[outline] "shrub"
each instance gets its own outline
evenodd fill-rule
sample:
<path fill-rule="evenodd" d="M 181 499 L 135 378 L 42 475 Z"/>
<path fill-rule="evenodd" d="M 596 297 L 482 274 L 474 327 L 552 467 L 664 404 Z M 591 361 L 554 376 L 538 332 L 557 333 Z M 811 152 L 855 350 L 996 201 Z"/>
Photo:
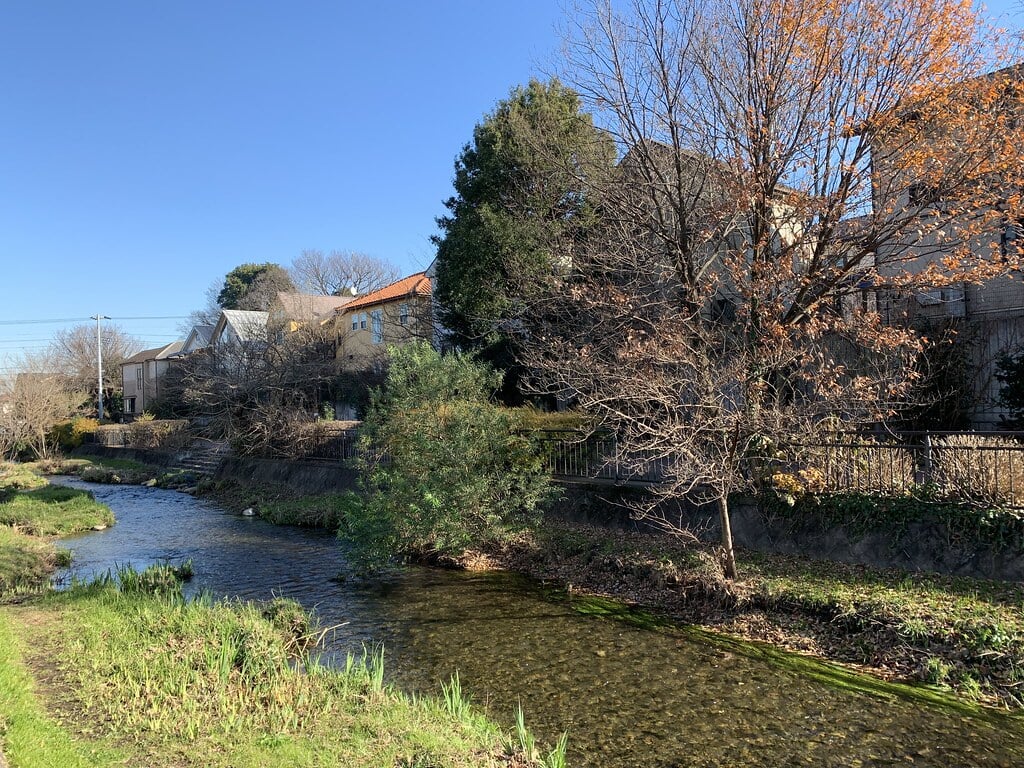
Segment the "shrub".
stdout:
<path fill-rule="evenodd" d="M 523 431 L 588 431 L 593 428 L 594 418 L 580 411 L 567 411 L 555 412 L 543 411 L 531 405 L 514 409 Z"/>
<path fill-rule="evenodd" d="M 49 438 L 51 442 L 59 446 L 62 450 L 67 451 L 73 450 L 81 446 L 87 435 L 94 434 L 100 425 L 95 419 L 82 417 L 71 419 L 59 422 L 52 427 Z"/>
<path fill-rule="evenodd" d="M 129 425 L 119 424 L 109 424 L 107 425 L 100 425 L 95 431 L 95 437 L 97 444 L 106 446 L 117 447 L 122 447 L 129 444 Z"/>
<path fill-rule="evenodd" d="M 531 525 L 538 515 L 538 505 L 550 494 L 550 483 L 538 454 L 530 440 L 517 432 L 519 425 L 514 413 L 490 402 L 489 397 L 501 383 L 500 373 L 460 355 L 441 356 L 425 343 L 389 349 L 390 365 L 385 387 L 374 392 L 361 437 L 365 496 L 363 505 L 349 512 L 344 530 L 366 564 L 376 564 L 400 552 L 422 556 L 456 556 L 470 547 L 507 539 Z"/>

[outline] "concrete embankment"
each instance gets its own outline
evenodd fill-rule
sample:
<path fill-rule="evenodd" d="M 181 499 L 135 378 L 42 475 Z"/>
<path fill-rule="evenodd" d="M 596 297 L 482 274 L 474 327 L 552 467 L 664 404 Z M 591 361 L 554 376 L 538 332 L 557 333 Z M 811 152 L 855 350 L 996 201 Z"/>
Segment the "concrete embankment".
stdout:
<path fill-rule="evenodd" d="M 753 501 L 732 504 L 731 518 L 734 541 L 740 547 L 768 553 L 800 555 L 845 563 L 1011 581 L 1024 580 L 1024 542 L 1000 548 L 983 542 L 959 539 L 939 520 L 925 519 L 908 523 L 899 535 L 884 530 L 856 534 L 841 527 L 795 526 L 791 521 L 765 516 Z M 214 477 L 247 483 L 283 485 L 301 493 L 332 493 L 355 489 L 359 473 L 336 462 L 304 461 L 225 456 Z M 563 498 L 548 511 L 553 518 L 613 528 L 656 531 L 659 527 L 634 519 L 630 509 L 649 500 L 642 489 L 565 482 Z M 701 506 L 675 501 L 661 503 L 655 511 L 660 518 L 707 541 L 718 541 L 720 534 L 718 512 L 710 505 Z M 83 445 L 82 453 L 132 459 L 159 466 L 173 466 L 175 455 L 156 451 Z"/>
<path fill-rule="evenodd" d="M 753 500 L 731 503 L 731 525 L 734 542 L 739 547 L 772 554 L 798 555 L 818 559 L 883 568 L 898 568 L 910 571 L 928 571 L 960 576 L 1008 581 L 1024 581 L 1024 541 L 1002 547 L 957 536 L 941 520 L 925 518 L 907 523 L 901 531 L 878 530 L 854 533 L 841 526 L 820 526 L 810 522 L 798 525 L 793 521 L 765 515 Z M 651 500 L 644 491 L 626 488 L 603 488 L 599 486 L 567 484 L 563 501 L 548 513 L 563 520 L 622 529 L 656 532 L 666 528 L 653 522 L 654 517 L 676 529 L 693 532 L 702 540 L 712 542 L 720 540 L 720 524 L 717 509 L 712 505 L 695 505 L 679 501 L 663 502 L 656 506 L 647 520 L 635 518 L 631 511 Z"/>
<path fill-rule="evenodd" d="M 269 483 L 288 486 L 292 489 L 311 494 L 338 492 L 355 489 L 359 473 L 334 462 L 294 461 L 228 456 L 220 465 L 215 475 L 215 479 L 230 479 L 242 482 L 261 484 Z"/>

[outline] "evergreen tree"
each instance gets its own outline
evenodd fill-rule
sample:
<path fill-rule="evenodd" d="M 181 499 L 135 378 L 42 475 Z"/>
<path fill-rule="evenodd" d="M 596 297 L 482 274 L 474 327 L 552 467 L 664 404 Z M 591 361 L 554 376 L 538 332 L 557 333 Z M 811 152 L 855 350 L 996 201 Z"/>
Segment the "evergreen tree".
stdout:
<path fill-rule="evenodd" d="M 295 287 L 286 270 L 276 263 L 246 263 L 235 268 L 226 275 L 223 285 L 216 299 L 218 306 L 222 309 L 241 309 L 265 311 L 277 291 L 294 291 Z"/>
<path fill-rule="evenodd" d="M 595 127 L 589 115 L 581 113 L 579 95 L 556 80 L 545 83 L 533 80 L 525 87 L 519 87 L 474 129 L 473 139 L 456 160 L 455 195 L 445 203 L 449 213 L 437 220 L 442 233 L 433 239 L 437 247 L 437 282 L 435 289 L 441 320 L 455 344 L 464 349 L 491 349 L 485 356 L 505 368 L 511 363 L 509 342 L 511 322 L 528 302 L 520 287 L 534 277 L 542 281 L 571 259 L 573 248 L 595 224 L 595 201 L 584 193 L 584 187 L 594 188 L 593 177 L 610 172 L 615 162 L 615 146 L 609 137 Z"/>

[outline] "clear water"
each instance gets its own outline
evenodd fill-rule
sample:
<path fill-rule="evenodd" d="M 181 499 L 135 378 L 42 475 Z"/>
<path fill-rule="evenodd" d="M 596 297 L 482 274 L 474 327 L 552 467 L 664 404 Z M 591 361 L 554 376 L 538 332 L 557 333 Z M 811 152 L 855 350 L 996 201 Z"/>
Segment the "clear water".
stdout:
<path fill-rule="evenodd" d="M 384 643 L 390 676 L 403 688 L 432 693 L 457 670 L 464 688 L 496 718 L 509 725 L 520 702 L 532 731 L 549 744 L 565 729 L 570 733 L 570 765 L 608 768 L 698 766 L 1024 766 L 1024 725 L 1012 718 L 980 719 L 901 699 L 886 699 L 832 688 L 789 671 L 691 639 L 579 614 L 567 603 L 549 601 L 533 583 L 508 574 L 471 574 L 412 568 L 371 583 L 355 578 L 336 539 L 327 533 L 267 525 L 261 520 L 230 515 L 211 503 L 170 491 L 127 486 L 90 485 L 64 477 L 56 481 L 88 489 L 113 509 L 119 523 L 107 530 L 69 538 L 63 543 L 75 551 L 75 563 L 63 576 L 89 577 L 126 562 L 140 568 L 156 562 L 192 559 L 197 573 L 189 589 L 206 589 L 219 596 L 262 599 L 277 595 L 293 598 L 317 612 L 322 626 L 331 626 L 326 659 L 369 644 Z"/>

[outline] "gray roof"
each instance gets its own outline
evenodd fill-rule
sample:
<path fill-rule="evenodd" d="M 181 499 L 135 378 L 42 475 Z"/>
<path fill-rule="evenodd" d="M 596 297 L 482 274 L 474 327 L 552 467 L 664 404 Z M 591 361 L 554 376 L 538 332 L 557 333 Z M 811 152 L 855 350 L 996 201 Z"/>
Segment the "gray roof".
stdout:
<path fill-rule="evenodd" d="M 225 325 L 230 327 L 237 338 L 241 341 L 265 341 L 268 313 L 263 311 L 229 310 L 221 310 L 221 317 L 215 329 L 217 333 L 222 332 Z M 218 340 L 215 336 L 214 341 Z"/>
<path fill-rule="evenodd" d="M 277 301 L 281 308 L 286 319 L 295 320 L 311 320 L 319 316 L 331 313 L 337 308 L 353 301 L 354 296 L 342 296 L 307 294 L 292 292 L 278 292 Z"/>
<path fill-rule="evenodd" d="M 141 351 L 123 361 L 122 365 L 142 363 L 152 360 L 160 360 L 165 359 L 179 352 L 184 345 L 184 341 L 178 340 L 164 346 Z"/>
<path fill-rule="evenodd" d="M 195 325 L 186 340 L 186 344 L 194 338 L 196 342 L 195 347 L 200 348 L 209 344 L 215 327 L 216 326 L 212 324 Z"/>

